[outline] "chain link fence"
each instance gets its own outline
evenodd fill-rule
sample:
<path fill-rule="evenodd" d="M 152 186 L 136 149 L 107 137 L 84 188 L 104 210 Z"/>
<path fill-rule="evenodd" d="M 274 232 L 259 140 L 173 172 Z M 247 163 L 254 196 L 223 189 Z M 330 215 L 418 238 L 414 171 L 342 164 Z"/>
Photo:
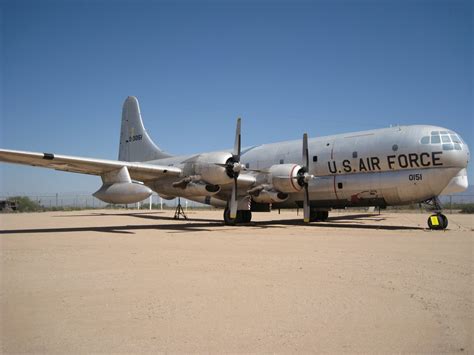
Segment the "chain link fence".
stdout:
<path fill-rule="evenodd" d="M 31 202 L 45 210 L 64 210 L 87 209 L 92 209 L 115 208 L 120 209 L 124 208 L 133 209 L 175 209 L 178 204 L 178 199 L 169 200 L 165 200 L 154 194 L 147 199 L 141 202 L 133 204 L 109 204 L 102 201 L 87 193 L 44 193 L 40 194 L 28 193 L 22 194 L 8 194 L 0 195 L 0 201 L 13 201 L 28 198 Z M 209 206 L 189 200 L 181 198 L 181 204 L 184 209 L 191 209 L 209 207 Z"/>
<path fill-rule="evenodd" d="M 14 200 L 18 198 L 28 198 L 35 206 L 39 206 L 38 210 L 67 210 L 112 208 L 121 209 L 125 208 L 132 209 L 150 209 L 154 210 L 171 209 L 176 209 L 178 203 L 178 199 L 168 200 L 161 199 L 158 194 L 154 194 L 149 198 L 139 203 L 124 205 L 114 205 L 108 204 L 99 200 L 90 194 L 82 192 L 80 193 L 71 192 L 69 193 L 50 193 L 36 194 L 32 193 L 16 194 L 8 194 L 0 195 L 0 201 Z M 468 204 L 474 204 L 474 194 L 458 194 L 456 195 L 441 196 L 440 199 L 446 212 L 455 212 L 461 209 Z M 210 206 L 206 205 L 182 198 L 181 199 L 181 204 L 184 209 L 210 208 Z M 419 205 L 415 204 L 410 206 L 400 206 L 394 207 L 395 210 L 412 209 L 420 209 Z"/>

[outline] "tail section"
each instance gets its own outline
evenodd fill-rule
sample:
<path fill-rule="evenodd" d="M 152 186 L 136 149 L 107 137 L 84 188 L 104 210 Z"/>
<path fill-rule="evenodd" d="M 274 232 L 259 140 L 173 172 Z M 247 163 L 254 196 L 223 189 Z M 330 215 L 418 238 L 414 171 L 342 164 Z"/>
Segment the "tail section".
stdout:
<path fill-rule="evenodd" d="M 160 148 L 154 143 L 146 131 L 144 127 L 140 112 L 139 104 L 137 98 L 132 96 L 128 96 L 123 105 L 119 153 L 119 160 L 128 162 L 133 161 L 140 162 L 166 158 L 172 155 L 162 152 Z"/>

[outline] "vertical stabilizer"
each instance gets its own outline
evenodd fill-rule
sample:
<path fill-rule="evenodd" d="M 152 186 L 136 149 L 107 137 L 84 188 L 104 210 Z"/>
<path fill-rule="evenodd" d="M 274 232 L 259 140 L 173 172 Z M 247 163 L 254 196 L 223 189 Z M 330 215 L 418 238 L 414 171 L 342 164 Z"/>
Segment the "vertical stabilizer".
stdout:
<path fill-rule="evenodd" d="M 128 96 L 123 105 L 119 153 L 118 159 L 121 161 L 134 162 L 132 161 L 141 162 L 165 158 L 171 156 L 161 151 L 161 150 L 152 140 L 149 136 L 144 127 L 140 112 L 139 104 L 137 98 L 132 96 Z"/>

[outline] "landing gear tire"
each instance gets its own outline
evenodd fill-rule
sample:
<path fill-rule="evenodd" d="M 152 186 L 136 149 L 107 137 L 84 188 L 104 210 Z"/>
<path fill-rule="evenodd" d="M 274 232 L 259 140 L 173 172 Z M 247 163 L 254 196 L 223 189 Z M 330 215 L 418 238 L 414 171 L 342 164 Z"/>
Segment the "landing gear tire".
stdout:
<path fill-rule="evenodd" d="M 428 225 L 430 229 L 435 230 L 443 230 L 447 228 L 448 224 L 448 218 L 443 214 L 439 213 L 431 215 L 428 219 Z"/>
<path fill-rule="evenodd" d="M 251 211 L 245 210 L 239 210 L 237 211 L 237 215 L 235 219 L 230 218 L 230 209 L 226 207 L 224 211 L 224 223 L 227 225 L 234 225 L 242 223 L 248 223 L 251 221 L 252 215 Z"/>
<path fill-rule="evenodd" d="M 249 223 L 251 222 L 252 214 L 250 210 L 242 210 L 244 211 L 239 211 L 237 212 L 241 212 L 242 216 L 242 223 Z"/>
<path fill-rule="evenodd" d="M 224 216 L 224 221 L 225 225 L 235 225 L 237 222 L 239 216 L 238 212 L 236 218 L 234 218 L 234 219 L 230 217 L 230 209 L 226 207 L 224 211 L 223 218 Z"/>
<path fill-rule="evenodd" d="M 327 211 L 311 211 L 310 214 L 310 221 L 315 222 L 322 221 L 326 221 L 328 217 L 329 212 Z"/>

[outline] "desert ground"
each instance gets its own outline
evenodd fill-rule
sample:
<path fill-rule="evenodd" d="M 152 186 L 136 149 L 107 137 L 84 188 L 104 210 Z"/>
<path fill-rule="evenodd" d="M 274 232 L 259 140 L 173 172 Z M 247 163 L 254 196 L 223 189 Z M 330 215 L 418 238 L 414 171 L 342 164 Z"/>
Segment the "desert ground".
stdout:
<path fill-rule="evenodd" d="M 0 215 L 1 298 L 0 349 L 1 353 L 154 352 L 320 352 L 333 353 L 350 352 L 473 353 L 474 316 L 473 301 L 473 266 L 474 218 L 468 215 L 448 214 L 450 222 L 448 231 L 430 231 L 426 229 L 427 213 L 371 213 L 348 211 L 332 213 L 328 222 L 304 225 L 294 211 L 254 214 L 253 222 L 244 226 L 223 226 L 222 211 L 189 211 L 187 221 L 173 219 L 173 211 L 95 211 L 59 212 Z"/>

